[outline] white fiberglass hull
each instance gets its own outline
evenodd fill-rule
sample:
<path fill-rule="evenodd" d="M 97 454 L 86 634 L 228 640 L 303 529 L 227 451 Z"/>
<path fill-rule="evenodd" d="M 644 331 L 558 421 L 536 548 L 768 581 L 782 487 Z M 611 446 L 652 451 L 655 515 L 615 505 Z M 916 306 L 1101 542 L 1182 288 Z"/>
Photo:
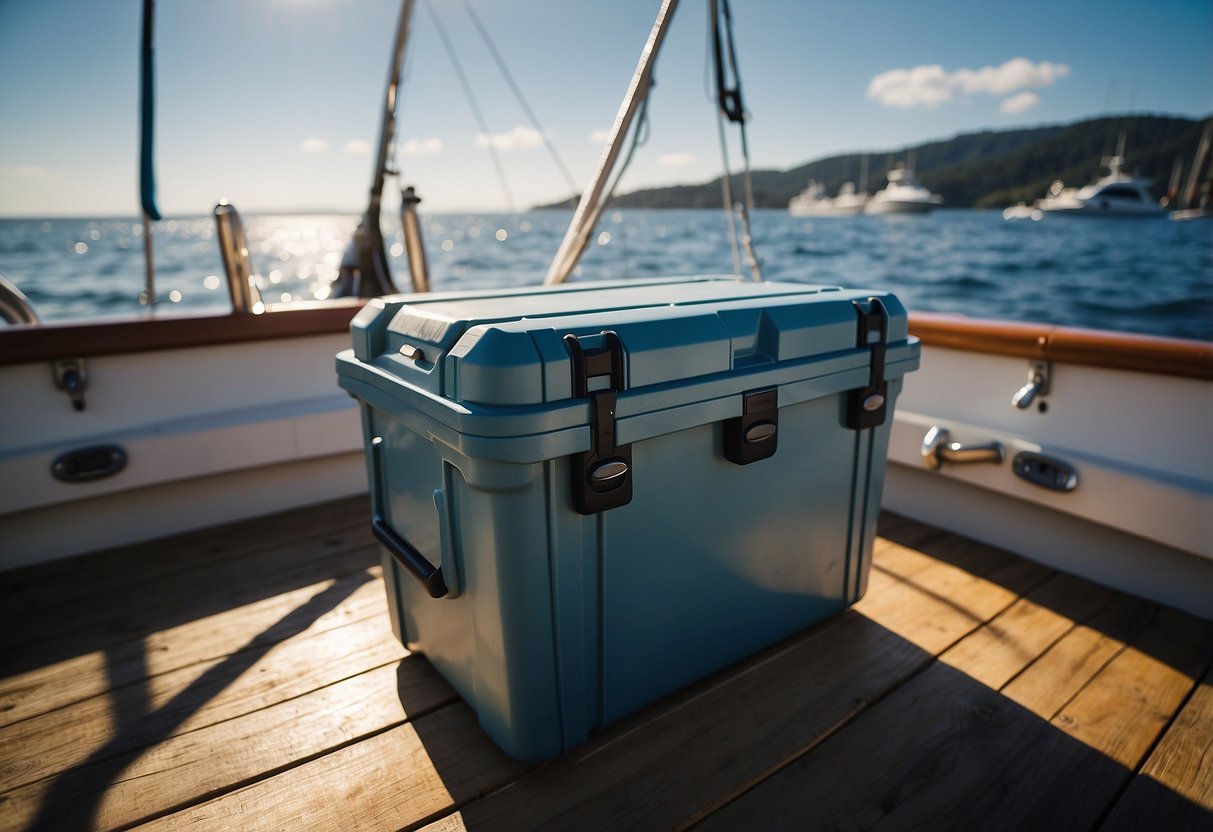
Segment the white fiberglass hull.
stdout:
<path fill-rule="evenodd" d="M 349 334 L 339 333 L 84 358 L 89 378 L 84 411 L 74 411 L 66 395 L 54 387 L 48 365 L 43 361 L 0 367 L 0 388 L 8 392 L 0 412 L 0 483 L 22 486 L 0 488 L 0 570 L 127 544 L 347 496 L 366 490 L 364 454 L 358 408 L 335 384 L 333 355 L 348 346 Z M 119 446 L 127 456 L 126 466 L 111 476 L 83 482 L 62 482 L 51 476 L 52 463 L 63 454 L 97 446 Z"/>
<path fill-rule="evenodd" d="M 1108 585 L 1213 619 L 1213 541 L 1208 520 L 1213 514 L 1213 445 L 1191 439 L 1208 433 L 1207 415 L 1213 402 L 1213 381 L 1056 362 L 1052 363 L 1050 391 L 1023 410 L 1012 405 L 1011 396 L 1027 381 L 1029 359 L 927 345 L 923 347 L 921 369 L 907 377 L 896 410 L 882 505 L 889 510 L 971 537 Z M 923 456 L 923 441 L 933 426 L 949 430 L 951 441 L 967 446 L 999 442 L 1006 452 L 1002 462 L 946 462 L 933 471 Z M 1077 474 L 1077 487 L 1066 492 L 1039 485 L 1016 473 L 1021 451 L 1068 463 Z"/>
<path fill-rule="evenodd" d="M 856 204 L 844 205 L 833 204 L 824 206 L 815 205 L 809 206 L 791 204 L 788 211 L 794 216 L 817 217 L 835 217 L 856 216 L 864 211 L 864 203 L 860 202 Z"/>
<path fill-rule="evenodd" d="M 1130 203 L 1107 199 L 1103 200 L 1054 199 L 1046 198 L 1038 201 L 1037 208 L 1044 213 L 1056 215 L 1087 216 L 1159 217 L 1164 216 L 1165 212 L 1162 207 L 1154 204 L 1134 202 Z"/>

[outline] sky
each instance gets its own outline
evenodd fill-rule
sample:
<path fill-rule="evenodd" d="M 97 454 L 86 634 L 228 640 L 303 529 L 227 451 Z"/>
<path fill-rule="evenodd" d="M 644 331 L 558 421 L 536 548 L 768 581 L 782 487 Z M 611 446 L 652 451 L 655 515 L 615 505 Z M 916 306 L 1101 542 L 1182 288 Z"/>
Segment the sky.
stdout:
<path fill-rule="evenodd" d="M 855 0 L 844 4 L 793 0 L 732 0 L 753 167 L 787 168 L 840 152 L 883 152 L 972 131 L 1070 122 L 1107 113 L 1140 112 L 1202 118 L 1213 112 L 1213 4 L 1209 0 L 1013 2 Z M 363 209 L 367 200 L 398 3 L 382 0 L 158 0 L 155 23 L 157 80 L 156 163 L 159 207 L 167 215 L 205 214 L 223 197 L 245 212 Z M 141 0 L 0 0 L 0 216 L 133 216 L 138 213 L 138 70 Z M 423 0 L 415 16 L 401 101 L 397 156 L 404 184 L 415 185 L 428 212 L 521 210 L 569 196 L 569 186 L 500 75 L 460 0 Z M 657 11 L 659 0 L 470 0 L 579 189 L 588 183 Z M 620 189 L 708 181 L 722 171 L 714 106 L 707 93 L 707 0 L 682 0 L 657 65 L 651 104 L 651 138 L 638 152 Z M 481 131 L 438 34 L 436 15 L 454 44 L 489 129 Z M 503 187 L 486 147 L 495 146 L 507 177 Z M 735 166 L 739 158 L 734 134 L 730 153 Z"/>

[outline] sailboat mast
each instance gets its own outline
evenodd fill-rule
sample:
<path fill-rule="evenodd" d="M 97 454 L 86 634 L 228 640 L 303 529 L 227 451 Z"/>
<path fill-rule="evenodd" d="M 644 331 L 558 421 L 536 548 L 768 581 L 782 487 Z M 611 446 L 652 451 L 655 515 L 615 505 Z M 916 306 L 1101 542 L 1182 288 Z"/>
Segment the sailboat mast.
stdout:
<path fill-rule="evenodd" d="M 384 98 L 378 146 L 370 196 L 370 205 L 367 212 L 378 218 L 381 199 L 387 173 L 388 158 L 395 132 L 396 114 L 396 101 L 405 51 L 416 0 L 404 0 L 399 19 L 393 49 L 393 57 Z"/>
<path fill-rule="evenodd" d="M 1213 141 L 1213 121 L 1209 121 L 1206 125 L 1199 143 L 1182 197 L 1179 208 L 1191 208 L 1195 206 L 1197 193 L 1201 177 L 1201 172 Z"/>
<path fill-rule="evenodd" d="M 634 118 L 650 89 L 654 64 L 677 5 L 677 0 L 663 0 L 662 4 L 611 130 L 594 178 L 583 194 L 569 226 L 544 280 L 545 285 L 553 285 L 565 282 L 571 274 L 585 249 L 606 204 L 605 189 Z"/>

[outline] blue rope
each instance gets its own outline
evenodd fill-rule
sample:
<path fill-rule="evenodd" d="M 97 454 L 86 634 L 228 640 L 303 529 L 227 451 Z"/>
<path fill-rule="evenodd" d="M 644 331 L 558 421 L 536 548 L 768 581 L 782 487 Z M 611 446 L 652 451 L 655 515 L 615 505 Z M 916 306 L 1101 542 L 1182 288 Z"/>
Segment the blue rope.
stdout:
<path fill-rule="evenodd" d="M 140 156 L 140 197 L 143 213 L 152 220 L 161 220 L 161 215 L 156 205 L 156 194 L 154 164 L 154 63 L 153 30 L 154 0 L 144 0 L 143 7 L 142 45 L 140 64 L 141 87 L 140 114 L 141 141 Z"/>

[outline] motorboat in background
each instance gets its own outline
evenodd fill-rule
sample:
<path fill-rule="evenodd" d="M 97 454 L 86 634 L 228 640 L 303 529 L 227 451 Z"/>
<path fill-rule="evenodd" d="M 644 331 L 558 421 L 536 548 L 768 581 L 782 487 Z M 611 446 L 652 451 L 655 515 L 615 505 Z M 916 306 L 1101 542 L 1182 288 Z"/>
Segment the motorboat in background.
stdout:
<path fill-rule="evenodd" d="M 1043 216 L 1042 212 L 1035 205 L 1029 206 L 1025 203 L 1021 201 L 1017 205 L 1008 207 L 1004 209 L 1002 215 L 1004 220 L 1017 220 L 1030 219 L 1034 221 L 1039 221 Z"/>
<path fill-rule="evenodd" d="M 789 201 L 789 212 L 795 216 L 853 216 L 861 213 L 870 197 L 866 192 L 857 192 L 854 182 L 844 182 L 834 198 L 828 197 L 824 184 L 810 180 L 805 190 Z"/>
<path fill-rule="evenodd" d="M 917 181 L 911 168 L 902 162 L 887 173 L 888 183 L 886 187 L 875 194 L 867 201 L 863 209 L 865 214 L 892 214 L 927 213 L 943 203 L 942 196 L 932 193 Z"/>
<path fill-rule="evenodd" d="M 1103 164 L 1110 172 L 1091 185 L 1080 188 L 1066 187 L 1060 179 L 1050 186 L 1047 196 L 1037 201 L 1036 207 L 1044 213 L 1078 215 L 1151 216 L 1163 216 L 1164 208 L 1148 193 L 1149 179 L 1130 176 L 1123 172 L 1124 158 L 1121 153 L 1104 159 Z"/>

